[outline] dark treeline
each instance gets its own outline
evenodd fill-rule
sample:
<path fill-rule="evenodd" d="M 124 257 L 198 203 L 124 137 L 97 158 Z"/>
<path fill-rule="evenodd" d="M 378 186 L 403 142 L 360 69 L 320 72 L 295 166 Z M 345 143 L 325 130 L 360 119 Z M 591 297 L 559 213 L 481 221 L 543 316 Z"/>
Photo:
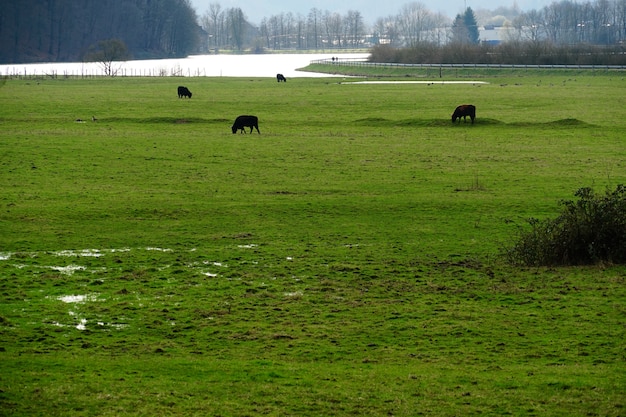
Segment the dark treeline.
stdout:
<path fill-rule="evenodd" d="M 197 17 L 188 0 L 23 0 L 19 1 L 3 1 L 0 10 L 0 63 L 35 62 L 80 61 L 91 47 L 101 41 L 109 39 L 118 39 L 125 43 L 132 56 L 136 58 L 157 57 L 179 57 L 186 56 L 197 46 L 201 30 L 197 23 Z"/>

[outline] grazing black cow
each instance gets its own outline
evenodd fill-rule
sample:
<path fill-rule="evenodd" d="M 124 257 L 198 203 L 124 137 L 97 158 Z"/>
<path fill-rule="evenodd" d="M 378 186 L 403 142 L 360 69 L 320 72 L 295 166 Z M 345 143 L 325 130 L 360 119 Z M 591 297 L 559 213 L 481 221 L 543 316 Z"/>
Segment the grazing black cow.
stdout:
<path fill-rule="evenodd" d="M 454 123 L 458 118 L 460 123 L 461 116 L 464 120 L 466 123 L 466 117 L 469 116 L 473 125 L 476 113 L 476 107 L 473 105 L 461 105 L 457 107 L 452 115 L 452 122 Z"/>
<path fill-rule="evenodd" d="M 260 135 L 260 132 L 258 126 L 258 117 L 250 115 L 239 115 L 232 126 L 232 133 L 235 134 L 239 129 L 242 133 L 246 133 L 245 127 L 250 127 L 250 133 L 252 133 L 255 127 L 257 131 Z"/>
<path fill-rule="evenodd" d="M 278 74 L 276 75 L 277 81 L 278 82 L 285 82 L 287 81 L 283 74 Z"/>
<path fill-rule="evenodd" d="M 186 97 L 191 98 L 192 96 L 192 94 L 187 87 L 183 86 L 179 86 L 178 89 L 178 97 L 181 98 Z"/>

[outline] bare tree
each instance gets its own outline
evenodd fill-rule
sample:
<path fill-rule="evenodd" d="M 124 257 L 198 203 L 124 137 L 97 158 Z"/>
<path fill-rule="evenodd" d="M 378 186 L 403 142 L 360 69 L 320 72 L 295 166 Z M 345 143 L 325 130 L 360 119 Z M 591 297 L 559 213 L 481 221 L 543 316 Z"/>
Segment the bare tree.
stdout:
<path fill-rule="evenodd" d="M 515 18 L 511 26 L 511 30 L 506 31 L 506 41 L 512 41 L 537 43 L 543 41 L 547 36 L 547 32 L 545 31 L 544 22 L 541 13 L 535 10 L 532 10 L 527 13 L 522 14 Z"/>
<path fill-rule="evenodd" d="M 225 15 L 219 3 L 214 2 L 210 4 L 208 9 L 203 16 L 200 23 L 208 35 L 208 47 L 216 49 L 224 45 Z"/>
<path fill-rule="evenodd" d="M 389 17 L 381 18 L 377 19 L 374 28 L 374 32 L 377 36 L 380 44 L 387 44 L 393 46 L 399 46 L 400 30 L 398 29 L 397 18 L 396 16 L 387 16 Z"/>
<path fill-rule="evenodd" d="M 244 32 L 246 25 L 245 18 L 243 12 L 241 8 L 231 8 L 227 10 L 227 25 L 229 33 L 230 38 L 230 42 L 233 47 L 239 50 L 243 49 Z"/>
<path fill-rule="evenodd" d="M 363 18 L 360 12 L 355 10 L 349 10 L 345 18 L 345 31 L 347 40 L 353 47 L 357 47 L 364 34 L 365 24 L 364 26 Z"/>
<path fill-rule="evenodd" d="M 323 15 L 321 10 L 316 8 L 312 8 L 308 14 L 307 23 L 307 44 L 317 50 L 321 48 L 321 41 L 320 37 L 322 32 L 321 30 L 322 24 L 321 24 Z"/>
<path fill-rule="evenodd" d="M 615 38 L 611 43 L 618 43 L 622 42 L 626 40 L 626 1 L 622 0 L 616 0 L 615 13 L 615 27 L 611 30 L 615 34 Z"/>
<path fill-rule="evenodd" d="M 169 2 L 164 4 L 167 11 L 167 15 L 163 17 L 163 29 L 161 40 L 162 49 L 170 56 L 187 56 L 198 43 L 199 31 L 196 23 L 197 16 L 193 8 L 191 7 L 190 0 L 163 0 Z"/>
<path fill-rule="evenodd" d="M 414 46 L 422 42 L 427 31 L 432 28 L 432 14 L 423 3 L 415 2 L 404 4 L 397 18 L 398 28 L 406 46 Z"/>
<path fill-rule="evenodd" d="M 342 37 L 343 20 L 338 13 L 333 13 L 326 11 L 324 15 L 324 27 L 326 34 L 326 39 L 329 46 L 339 48 L 343 46 Z"/>
<path fill-rule="evenodd" d="M 451 23 L 450 19 L 442 13 L 436 13 L 432 18 L 432 27 L 430 31 L 430 38 L 429 40 L 437 45 L 443 45 L 446 41 L 448 36 L 449 30 Z"/>
<path fill-rule="evenodd" d="M 606 45 L 611 44 L 612 32 L 611 28 L 615 27 L 616 21 L 615 23 L 616 9 L 615 4 L 611 4 L 608 0 L 597 0 L 593 6 L 591 12 L 593 17 L 591 19 L 594 23 L 594 31 L 590 40 L 594 43 L 599 44 L 604 44 Z"/>
<path fill-rule="evenodd" d="M 271 42 L 272 38 L 270 34 L 268 19 L 267 18 L 263 18 L 259 26 L 259 30 L 262 41 L 264 47 L 270 49 L 271 47 Z"/>
<path fill-rule="evenodd" d="M 125 61 L 130 59 L 130 54 L 124 42 L 118 39 L 110 39 L 108 40 L 100 41 L 91 47 L 89 52 L 85 55 L 84 60 L 88 62 L 99 62 L 103 69 L 106 76 L 116 76 L 119 68 L 114 67 L 114 62 Z"/>
<path fill-rule="evenodd" d="M 295 17 L 293 13 L 289 12 L 284 15 L 283 25 L 284 47 L 291 49 L 296 45 L 297 41 L 296 36 L 297 38 L 296 32 Z"/>
<path fill-rule="evenodd" d="M 299 49 L 308 49 L 307 43 L 306 28 L 306 23 L 305 19 L 302 15 L 298 14 L 295 21 L 295 27 L 297 40 L 296 43 L 296 47 Z"/>

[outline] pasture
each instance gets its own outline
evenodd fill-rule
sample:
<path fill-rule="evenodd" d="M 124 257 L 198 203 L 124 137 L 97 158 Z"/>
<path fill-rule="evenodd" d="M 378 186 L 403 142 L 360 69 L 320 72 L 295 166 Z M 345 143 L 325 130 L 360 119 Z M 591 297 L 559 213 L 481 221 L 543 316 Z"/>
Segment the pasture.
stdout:
<path fill-rule="evenodd" d="M 485 84 L 351 84 L 349 78 L 301 78 L 278 84 L 275 78 L 158 78 L 2 80 L 0 93 L 0 415 L 118 416 L 123 415 L 301 416 L 622 415 L 626 412 L 626 267 L 613 265 L 572 268 L 517 268 L 504 264 L 499 255 L 531 217 L 542 218 L 557 215 L 560 201 L 586 185 L 599 190 L 626 182 L 626 82 L 623 73 L 540 73 L 524 71 L 479 78 Z M 258 115 L 261 134 L 231 134 L 231 124 L 239 114 Z M 451 124 L 451 114 L 458 104 L 476 105 L 476 123 Z M 177 85 L 186 85 L 193 93 L 192 99 L 178 99 Z"/>

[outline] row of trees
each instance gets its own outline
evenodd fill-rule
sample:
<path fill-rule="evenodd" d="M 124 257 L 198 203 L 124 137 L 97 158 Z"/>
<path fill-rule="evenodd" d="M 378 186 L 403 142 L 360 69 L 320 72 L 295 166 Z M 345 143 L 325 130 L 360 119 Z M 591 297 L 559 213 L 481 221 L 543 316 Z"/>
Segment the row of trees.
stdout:
<path fill-rule="evenodd" d="M 546 40 L 556 44 L 569 44 L 584 43 L 602 45 L 610 45 L 623 42 L 626 38 L 626 0 L 597 0 L 593 2 L 578 3 L 567 0 L 553 3 L 540 10 L 533 10 L 519 15 L 510 26 L 515 31 L 510 35 L 522 40 L 526 40 L 534 42 Z"/>
<path fill-rule="evenodd" d="M 599 0 L 584 3 L 562 0 L 540 9 L 522 13 L 516 8 L 506 9 L 506 16 L 486 16 L 483 10 L 479 19 L 470 7 L 452 20 L 442 14 L 430 11 L 422 2 L 411 2 L 404 5 L 397 14 L 379 18 L 371 25 L 367 24 L 359 11 L 351 10 L 343 15 L 314 8 L 305 16 L 288 12 L 263 18 L 258 27 L 248 23 L 241 9 L 222 9 L 219 3 L 211 3 L 209 10 L 201 17 L 201 25 L 209 35 L 209 48 L 264 49 L 319 49 L 360 47 L 379 44 L 387 44 L 398 47 L 411 47 L 426 42 L 441 45 L 449 43 L 480 43 L 478 25 L 486 25 L 492 21 L 505 28 L 503 41 L 546 41 L 556 44 L 571 44 L 582 43 L 611 45 L 626 40 L 626 0 Z"/>
<path fill-rule="evenodd" d="M 189 0 L 84 0 L 78 1 L 56 0 L 23 0 L 19 1 L 4 1 L 0 11 L 0 62 L 8 63 L 52 61 L 76 61 L 82 59 L 90 48 L 107 39 L 120 39 L 132 55 L 139 58 L 146 57 L 185 56 L 197 48 L 200 32 L 195 11 L 191 6 Z"/>
<path fill-rule="evenodd" d="M 414 2 L 404 5 L 397 15 L 379 19 L 373 27 L 366 24 L 361 13 L 356 10 L 350 10 L 343 15 L 313 7 L 306 16 L 298 15 L 289 12 L 263 18 L 258 28 L 247 22 L 240 8 L 223 9 L 219 3 L 212 3 L 201 19 L 201 25 L 208 36 L 208 49 L 232 48 L 237 49 L 250 48 L 256 50 L 307 49 L 360 48 L 380 43 L 403 44 L 408 46 L 424 42 L 435 42 L 441 44 L 449 42 L 450 19 L 439 13 L 432 13 L 421 3 Z M 463 16 L 459 15 L 452 26 L 454 37 L 471 42 L 478 42 L 478 27 L 472 9 L 468 8 Z"/>
<path fill-rule="evenodd" d="M 568 0 L 552 3 L 541 9 L 522 13 L 516 8 L 501 8 L 491 15 L 481 10 L 477 19 L 472 10 L 468 8 L 464 14 L 460 14 L 450 23 L 446 18 L 428 11 L 421 3 L 406 4 L 398 15 L 378 19 L 371 31 L 386 43 L 398 47 L 411 47 L 426 42 L 441 45 L 449 43 L 480 43 L 478 25 L 502 26 L 502 42 L 514 41 L 547 42 L 557 45 L 589 44 L 596 45 L 616 45 L 626 41 L 626 0 L 599 0 L 580 3 Z"/>
<path fill-rule="evenodd" d="M 206 50 L 224 48 L 241 50 L 250 47 L 254 45 L 254 40 L 258 35 L 258 31 L 256 27 L 247 21 L 241 8 L 233 8 L 223 9 L 219 3 L 211 3 L 209 8 L 201 18 L 200 23 L 203 29 L 205 36 L 205 41 L 202 48 Z"/>
<path fill-rule="evenodd" d="M 266 48 L 277 49 L 294 48 L 315 49 L 338 48 L 353 48 L 362 47 L 367 33 L 367 29 L 360 11 L 350 10 L 343 16 L 335 12 L 324 11 L 320 9 L 312 8 L 306 18 L 298 17 L 290 13 L 282 14 L 263 19 L 260 26 L 261 44 Z"/>
<path fill-rule="evenodd" d="M 200 23 L 208 38 L 207 45 L 209 49 L 251 49 L 255 50 L 270 49 L 274 50 L 287 49 L 316 49 L 358 47 L 362 47 L 367 31 L 361 13 L 357 11 L 349 11 L 344 17 L 340 14 L 313 8 L 306 17 L 294 14 L 290 12 L 263 18 L 259 26 L 254 26 L 247 21 L 243 12 L 240 8 L 231 8 L 223 9 L 219 3 L 212 3 L 201 18 Z"/>
<path fill-rule="evenodd" d="M 105 46 L 127 47 L 126 57 L 178 57 L 220 49 L 253 50 L 363 48 L 381 44 L 409 48 L 422 45 L 477 44 L 481 42 L 478 27 L 491 22 L 504 27 L 502 40 L 560 45 L 585 44 L 619 45 L 626 40 L 626 0 L 598 0 L 579 3 L 568 0 L 561 0 L 541 9 L 522 13 L 516 8 L 506 9 L 506 16 L 486 16 L 483 10 L 475 13 L 470 7 L 453 19 L 429 10 L 421 2 L 406 3 L 397 14 L 379 18 L 370 26 L 358 10 L 351 10 L 343 14 L 312 8 L 307 15 L 284 13 L 263 18 L 258 26 L 249 22 L 241 8 L 223 8 L 217 1 L 199 18 L 188 0 L 85 0 L 71 2 L 66 0 L 5 1 L 0 11 L 0 62 L 72 61 L 107 56 Z"/>

